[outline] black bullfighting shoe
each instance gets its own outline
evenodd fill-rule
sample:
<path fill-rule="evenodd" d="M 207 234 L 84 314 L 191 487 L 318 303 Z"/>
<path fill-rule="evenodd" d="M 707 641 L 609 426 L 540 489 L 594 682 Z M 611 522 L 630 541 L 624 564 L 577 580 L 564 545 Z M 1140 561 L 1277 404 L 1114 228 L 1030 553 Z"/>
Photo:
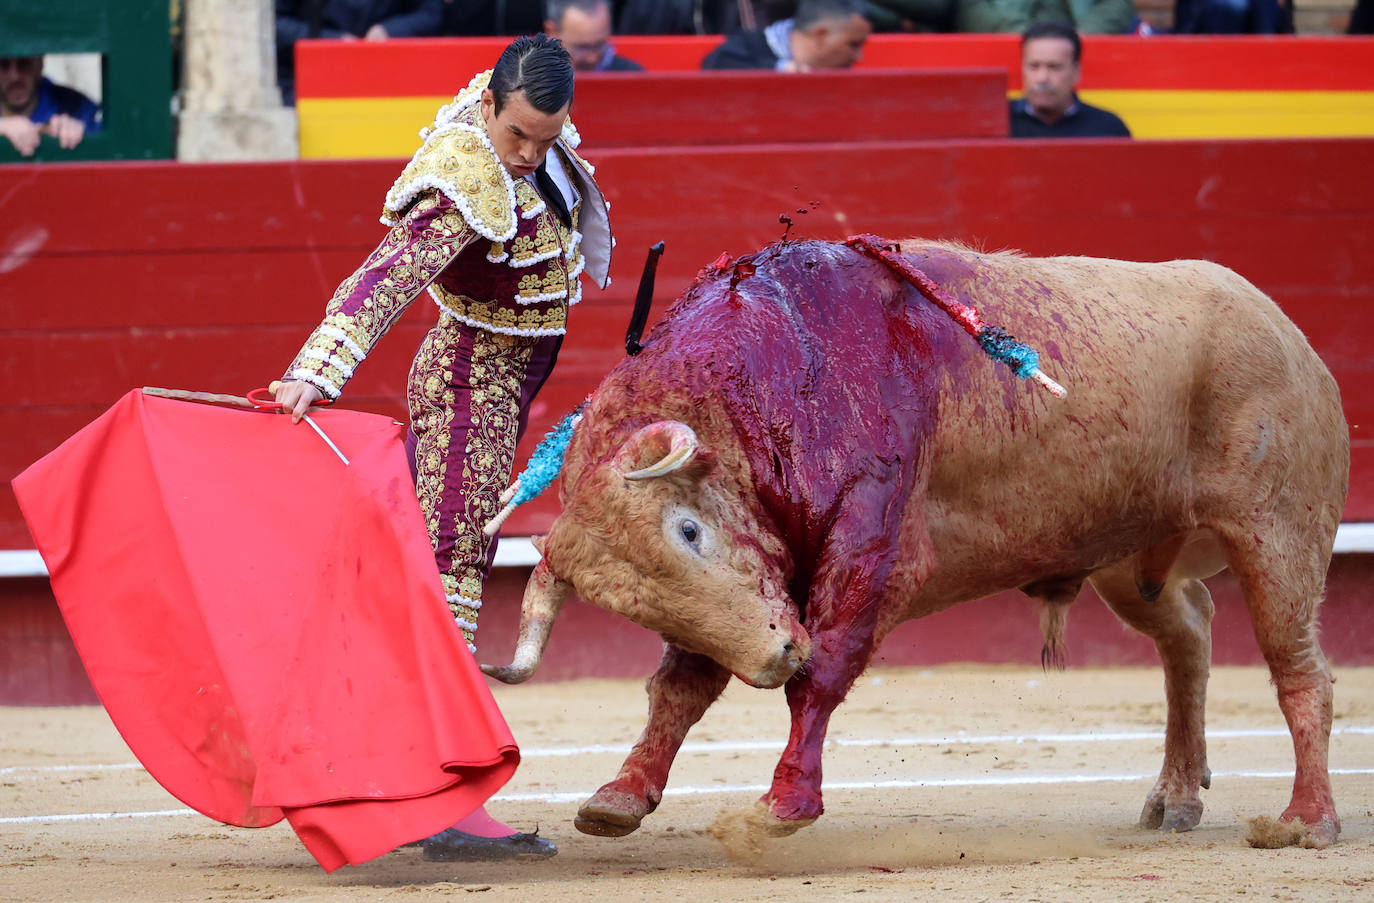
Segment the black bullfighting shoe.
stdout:
<path fill-rule="evenodd" d="M 557 854 L 557 847 L 552 841 L 540 837 L 536 833 L 517 833 L 501 837 L 484 837 L 449 828 L 423 841 L 422 848 L 423 859 L 427 861 L 454 862 L 530 861 L 548 859 Z"/>

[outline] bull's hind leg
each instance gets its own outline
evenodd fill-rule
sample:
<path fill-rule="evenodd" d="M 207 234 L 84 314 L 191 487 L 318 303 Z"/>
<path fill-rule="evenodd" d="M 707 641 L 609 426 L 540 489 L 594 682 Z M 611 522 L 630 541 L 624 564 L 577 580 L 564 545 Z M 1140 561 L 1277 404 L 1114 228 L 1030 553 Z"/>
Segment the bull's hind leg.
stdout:
<path fill-rule="evenodd" d="M 1156 584 L 1148 588 L 1150 595 L 1159 594 L 1152 602 L 1142 598 L 1139 582 L 1139 564 L 1133 557 L 1095 574 L 1089 579 L 1100 596 L 1122 621 L 1153 639 L 1165 674 L 1167 713 L 1164 761 L 1157 781 L 1147 797 L 1140 818 L 1141 826 L 1169 831 L 1189 831 L 1199 823 L 1203 809 L 1199 790 L 1210 786 L 1210 771 L 1207 765 L 1204 726 L 1204 710 L 1211 655 L 1210 625 L 1214 610 L 1210 595 L 1199 579 L 1170 576 L 1161 589 Z"/>
<path fill-rule="evenodd" d="M 1340 830 L 1329 778 L 1328 754 L 1332 717 L 1332 674 L 1318 643 L 1316 613 L 1324 588 L 1331 544 L 1320 529 L 1241 529 L 1222 533 L 1228 561 L 1243 590 L 1258 644 L 1269 668 L 1278 699 L 1292 737 L 1296 764 L 1294 786 L 1290 803 L 1280 818 L 1284 821 L 1301 820 L 1307 827 L 1311 844 L 1321 848 L 1335 842 Z"/>
<path fill-rule="evenodd" d="M 649 715 L 645 728 L 614 780 L 600 788 L 579 810 L 575 825 L 581 832 L 601 836 L 624 836 L 636 830 L 644 817 L 658 806 L 673 761 L 689 730 L 719 696 L 729 681 L 730 672 L 705 656 L 689 653 L 669 644 L 656 672 L 648 681 Z"/>

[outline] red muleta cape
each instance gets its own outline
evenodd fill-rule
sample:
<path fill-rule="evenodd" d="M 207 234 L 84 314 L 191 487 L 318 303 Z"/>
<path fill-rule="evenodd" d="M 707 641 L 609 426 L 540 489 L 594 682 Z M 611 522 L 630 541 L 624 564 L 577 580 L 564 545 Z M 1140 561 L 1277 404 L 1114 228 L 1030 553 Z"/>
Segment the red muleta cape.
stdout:
<path fill-rule="evenodd" d="M 324 869 L 357 864 L 449 826 L 474 809 L 508 780 L 519 761 L 518 749 L 445 603 L 402 443 L 403 427 L 388 417 L 343 410 L 313 411 L 312 417 L 350 461 L 348 467 L 313 430 L 286 417 L 152 397 L 136 391 L 12 481 L 22 511 L 51 576 L 52 588 L 89 677 L 119 731 L 148 772 L 178 799 L 215 820 L 248 828 L 270 825 L 285 817 Z"/>

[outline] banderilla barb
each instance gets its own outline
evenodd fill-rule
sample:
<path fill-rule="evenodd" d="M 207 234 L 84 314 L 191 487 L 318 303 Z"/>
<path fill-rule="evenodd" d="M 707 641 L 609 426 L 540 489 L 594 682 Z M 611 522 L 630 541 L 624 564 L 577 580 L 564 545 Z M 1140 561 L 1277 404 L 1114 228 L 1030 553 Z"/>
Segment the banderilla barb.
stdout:
<path fill-rule="evenodd" d="M 945 312 L 976 340 L 985 353 L 1009 366 L 1018 378 L 1034 380 L 1058 398 L 1067 396 L 1066 389 L 1038 368 L 1038 351 L 1012 338 L 1004 329 L 984 323 L 977 309 L 958 301 L 943 291 L 932 279 L 902 256 L 891 244 L 876 236 L 861 234 L 846 239 L 845 245 L 880 260 L 913 285 L 929 300 Z"/>

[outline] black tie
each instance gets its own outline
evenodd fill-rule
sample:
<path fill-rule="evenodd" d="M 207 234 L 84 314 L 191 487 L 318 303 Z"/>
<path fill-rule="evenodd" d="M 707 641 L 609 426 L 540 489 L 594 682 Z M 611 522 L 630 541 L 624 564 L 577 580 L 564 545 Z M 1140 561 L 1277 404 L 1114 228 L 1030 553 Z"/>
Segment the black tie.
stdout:
<path fill-rule="evenodd" d="M 567 204 L 562 193 L 546 170 L 546 163 L 542 163 L 535 171 L 535 183 L 545 200 L 552 208 L 566 229 L 571 229 L 571 219 Z"/>

